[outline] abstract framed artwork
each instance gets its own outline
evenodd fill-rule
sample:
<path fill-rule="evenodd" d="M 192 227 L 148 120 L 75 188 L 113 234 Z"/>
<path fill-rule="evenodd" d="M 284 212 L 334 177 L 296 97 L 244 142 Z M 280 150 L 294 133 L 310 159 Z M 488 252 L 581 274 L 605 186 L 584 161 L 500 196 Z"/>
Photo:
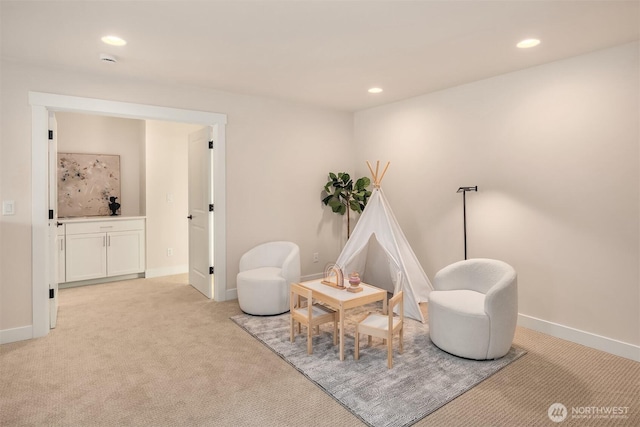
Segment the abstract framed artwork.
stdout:
<path fill-rule="evenodd" d="M 58 153 L 58 217 L 110 216 L 109 201 L 110 197 L 116 197 L 120 202 L 120 155 L 64 153 Z"/>

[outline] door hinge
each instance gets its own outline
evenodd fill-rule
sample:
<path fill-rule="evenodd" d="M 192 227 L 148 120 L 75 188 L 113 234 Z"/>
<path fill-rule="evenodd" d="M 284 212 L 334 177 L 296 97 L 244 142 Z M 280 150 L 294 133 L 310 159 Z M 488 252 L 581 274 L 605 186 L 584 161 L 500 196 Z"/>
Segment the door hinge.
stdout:
<path fill-rule="evenodd" d="M 212 265 L 209 270 L 209 274 L 214 274 L 214 268 Z"/>
<path fill-rule="evenodd" d="M 50 209 L 48 212 L 48 219 L 54 219 L 54 210 Z"/>
<path fill-rule="evenodd" d="M 214 212 L 214 204 L 209 204 L 209 212 Z"/>
<path fill-rule="evenodd" d="M 53 130 L 48 130 L 48 138 L 49 140 L 53 140 Z"/>
<path fill-rule="evenodd" d="M 55 290 L 53 289 L 49 289 L 49 299 L 53 299 L 55 296 Z"/>
<path fill-rule="evenodd" d="M 214 141 L 212 140 L 210 141 L 209 142 L 209 149 L 213 149 L 214 147 Z"/>

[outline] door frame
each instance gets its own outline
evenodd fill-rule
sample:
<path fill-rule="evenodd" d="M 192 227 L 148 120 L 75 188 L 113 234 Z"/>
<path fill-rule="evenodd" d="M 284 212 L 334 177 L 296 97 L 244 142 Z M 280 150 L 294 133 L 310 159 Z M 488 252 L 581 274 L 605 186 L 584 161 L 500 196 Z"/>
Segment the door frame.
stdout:
<path fill-rule="evenodd" d="M 57 185 L 48 184 L 48 191 L 49 196 L 48 207 L 50 211 L 48 227 L 49 239 L 49 251 L 46 258 L 50 261 L 49 274 L 49 284 L 50 292 L 53 291 L 53 298 L 49 297 L 50 316 L 50 328 L 55 328 L 57 323 L 59 281 L 59 267 L 60 249 L 58 246 L 58 230 Z M 57 173 L 57 121 L 54 112 L 48 112 L 48 121 L 49 137 L 47 146 L 48 154 L 48 176 L 50 181 L 55 169 Z"/>
<path fill-rule="evenodd" d="M 48 209 L 49 176 L 48 171 L 48 112 L 70 112 L 145 120 L 157 120 L 197 124 L 212 127 L 216 153 L 214 157 L 214 193 L 216 197 L 216 206 L 214 228 L 214 252 L 216 271 L 216 277 L 214 289 L 214 300 L 221 301 L 227 300 L 226 265 L 226 187 L 225 176 L 226 126 L 227 118 L 226 114 L 105 100 L 29 91 L 29 99 L 32 115 L 31 143 L 32 153 L 31 169 L 32 227 L 32 332 L 33 338 L 47 335 L 50 329 L 49 322 L 49 274 L 52 267 L 49 262 Z"/>

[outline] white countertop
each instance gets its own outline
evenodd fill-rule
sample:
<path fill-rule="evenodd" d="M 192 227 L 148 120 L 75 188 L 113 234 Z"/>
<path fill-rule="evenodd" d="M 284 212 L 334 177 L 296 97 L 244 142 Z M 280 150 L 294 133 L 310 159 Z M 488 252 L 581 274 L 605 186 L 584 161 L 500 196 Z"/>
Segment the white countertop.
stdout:
<path fill-rule="evenodd" d="M 131 220 L 132 219 L 145 219 L 147 216 L 126 216 L 119 215 L 115 216 L 97 216 L 75 217 L 70 217 L 58 218 L 58 222 L 63 223 L 88 222 L 105 221 Z"/>

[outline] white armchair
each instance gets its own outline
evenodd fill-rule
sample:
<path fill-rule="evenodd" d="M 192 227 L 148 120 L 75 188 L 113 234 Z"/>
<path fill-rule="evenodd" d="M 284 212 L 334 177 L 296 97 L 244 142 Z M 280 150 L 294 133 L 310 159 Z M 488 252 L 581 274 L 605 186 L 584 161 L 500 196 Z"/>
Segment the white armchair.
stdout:
<path fill-rule="evenodd" d="M 433 282 L 434 289 L 429 296 L 428 308 L 429 328 L 431 340 L 436 346 L 449 353 L 466 358 L 480 360 L 500 358 L 508 352 L 512 343 L 516 327 L 518 310 L 517 299 L 517 275 L 515 269 L 505 262 L 489 259 L 471 259 L 454 263 L 440 270 L 435 276 Z"/>
<path fill-rule="evenodd" d="M 294 242 L 277 241 L 261 244 L 251 249 L 242 256 L 239 263 L 239 272 L 237 276 L 237 288 L 238 300 L 241 310 L 246 313 L 256 315 L 274 315 L 289 311 L 289 288 L 291 283 L 296 283 L 300 281 L 300 255 L 299 248 Z"/>

